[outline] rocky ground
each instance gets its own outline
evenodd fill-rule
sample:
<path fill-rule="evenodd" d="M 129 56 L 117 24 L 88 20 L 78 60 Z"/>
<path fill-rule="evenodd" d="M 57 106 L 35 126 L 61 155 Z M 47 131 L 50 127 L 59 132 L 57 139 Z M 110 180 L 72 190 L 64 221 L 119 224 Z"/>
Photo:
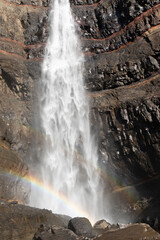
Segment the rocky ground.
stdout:
<path fill-rule="evenodd" d="M 1 240 L 66 240 L 101 240 L 105 239 L 112 240 L 112 239 L 117 240 L 139 240 L 141 239 L 156 240 L 160 239 L 160 234 L 154 230 L 147 224 L 135 224 L 123 226 L 117 225 L 112 225 L 108 223 L 104 220 L 98 221 L 93 227 L 87 218 L 71 218 L 67 216 L 53 214 L 51 211 L 37 209 L 18 204 L 16 201 L 6 202 L 8 201 L 0 200 L 0 230 Z"/>
<path fill-rule="evenodd" d="M 11 201 L 9 202 L 2 200 L 0 202 L 0 230 L 1 240 L 32 240 L 38 228 L 41 224 L 51 225 L 55 225 L 58 227 L 66 227 L 65 218 L 65 217 L 52 214 L 50 211 L 37 209 L 18 204 L 17 201 Z"/>
<path fill-rule="evenodd" d="M 71 0 L 72 8 L 78 26 L 77 30 L 81 36 L 82 46 L 86 59 L 85 86 L 91 105 L 91 120 L 92 130 L 97 136 L 99 148 L 99 159 L 100 173 L 106 184 L 106 191 L 112 199 L 113 208 L 110 213 L 114 214 L 119 208 L 119 216 L 115 215 L 115 222 L 123 216 L 130 215 L 133 221 L 145 221 L 155 228 L 156 223 L 160 218 L 159 208 L 160 196 L 159 192 L 160 162 L 160 153 L 159 142 L 160 136 L 159 89 L 160 74 L 159 70 L 160 58 L 160 0 L 84 0 Z M 0 199 L 13 200 L 26 203 L 29 195 L 30 189 L 17 176 L 28 176 L 28 166 L 31 162 L 30 155 L 32 149 L 32 161 L 38 161 L 38 157 L 34 152 L 35 141 L 39 145 L 44 139 L 34 124 L 38 109 L 36 105 L 39 82 L 40 74 L 40 66 L 43 58 L 45 45 L 49 30 L 48 24 L 49 0 L 0 0 L 0 118 Z M 114 239 L 111 235 L 103 235 L 97 239 Z M 118 239 L 120 229 L 114 237 Z M 1 204 L 9 209 L 11 205 Z M 144 239 L 149 236 L 142 236 L 138 238 Z M 32 233 L 36 233 L 37 225 Z"/>

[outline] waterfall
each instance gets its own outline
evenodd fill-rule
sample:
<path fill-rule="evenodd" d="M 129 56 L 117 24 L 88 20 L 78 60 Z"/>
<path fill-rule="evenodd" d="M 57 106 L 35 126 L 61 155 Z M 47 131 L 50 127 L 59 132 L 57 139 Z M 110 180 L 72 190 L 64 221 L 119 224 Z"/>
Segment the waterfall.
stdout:
<path fill-rule="evenodd" d="M 50 209 L 55 213 L 66 214 L 72 216 L 84 216 L 96 220 L 104 218 L 103 209 L 103 188 L 100 182 L 100 176 L 97 164 L 98 159 L 97 152 L 97 148 L 94 142 L 94 137 L 91 136 L 89 118 L 89 103 L 83 85 L 83 75 L 85 62 L 84 57 L 81 51 L 81 45 L 76 32 L 76 26 L 71 11 L 69 0 L 52 0 L 50 15 L 50 34 L 46 45 L 45 54 L 42 66 L 40 106 L 40 118 L 42 130 L 45 141 L 40 159 L 42 176 L 44 185 L 49 186 L 55 191 L 55 196 L 40 192 L 34 192 L 34 200 L 32 199 L 32 203 L 35 202 L 37 207 Z"/>

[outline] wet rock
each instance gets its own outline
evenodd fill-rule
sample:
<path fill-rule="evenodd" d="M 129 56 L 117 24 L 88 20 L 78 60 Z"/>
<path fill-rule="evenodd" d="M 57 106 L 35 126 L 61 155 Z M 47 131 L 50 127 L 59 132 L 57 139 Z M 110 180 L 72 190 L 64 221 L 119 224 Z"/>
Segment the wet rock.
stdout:
<path fill-rule="evenodd" d="M 73 218 L 69 221 L 68 226 L 68 228 L 73 231 L 76 235 L 84 235 L 88 236 L 92 235 L 92 226 L 88 219 L 87 218 L 79 217 L 75 217 L 77 218 Z"/>

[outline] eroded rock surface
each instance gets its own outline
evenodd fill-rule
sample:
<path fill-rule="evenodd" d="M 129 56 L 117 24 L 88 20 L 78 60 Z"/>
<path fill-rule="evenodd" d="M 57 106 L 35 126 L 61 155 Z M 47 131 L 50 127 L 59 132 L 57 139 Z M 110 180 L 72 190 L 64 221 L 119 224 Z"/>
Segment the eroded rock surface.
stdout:
<path fill-rule="evenodd" d="M 119 0 L 72 0 L 71 3 L 77 24 L 77 30 L 81 37 L 83 50 L 86 57 L 85 88 L 89 91 L 88 95 L 91 101 L 91 117 L 92 131 L 97 134 L 99 149 L 99 164 L 102 170 L 101 174 L 106 184 L 106 189 L 114 194 L 125 191 L 125 187 L 134 188 L 137 198 L 139 197 L 155 198 L 155 178 L 159 178 L 160 165 L 159 161 L 160 153 L 159 143 L 160 135 L 159 131 L 160 126 L 159 111 L 159 84 L 160 74 L 159 70 L 160 58 L 160 4 L 158 0 L 129 0 L 125 1 Z M 50 0 L 0 0 L 0 16 L 1 22 L 0 31 L 0 129 L 2 138 L 10 144 L 12 150 L 16 150 L 26 163 L 39 160 L 32 152 L 32 159 L 29 159 L 29 152 L 35 141 L 42 142 L 43 138 L 33 124 L 33 111 L 35 119 L 38 109 L 36 105 L 40 74 L 40 68 L 44 53 L 44 48 L 49 33 L 48 18 L 50 6 Z M 149 183 L 150 192 L 147 192 L 146 182 Z"/>
<path fill-rule="evenodd" d="M 10 149 L 10 145 L 6 142 L 4 140 L 0 140 L 0 199 L 13 200 L 24 203 L 28 203 L 29 196 L 30 192 L 30 185 L 29 183 L 24 181 L 22 178 L 27 178 L 28 174 L 29 175 L 28 171 L 28 167 L 23 162 L 17 155 L 17 154 Z"/>
<path fill-rule="evenodd" d="M 52 212 L 47 210 L 42 210 L 21 205 L 17 204 L 12 203 L 14 202 L 8 203 L 4 201 L 0 201 L 0 232 L 1 240 L 31 240 L 34 236 L 34 235 L 38 228 L 41 224 L 46 225 L 54 225 L 58 227 L 66 227 L 65 223 L 64 225 L 63 217 L 56 215 L 52 214 Z"/>
<path fill-rule="evenodd" d="M 106 232 L 100 236 L 95 239 L 98 240 L 123 240 L 132 240 L 149 239 L 160 239 L 160 235 L 149 226 L 150 225 L 144 224 L 134 224 L 122 229 L 111 231 Z"/>
<path fill-rule="evenodd" d="M 139 224 L 131 224 L 124 226 L 120 229 L 104 230 L 97 236 L 93 236 L 88 238 L 85 233 L 80 235 L 78 233 L 77 235 L 70 230 L 66 229 L 62 227 L 50 226 L 45 226 L 42 224 L 34 236 L 33 240 L 54 240 L 73 239 L 86 240 L 84 239 L 104 240 L 108 239 L 109 240 L 123 240 L 121 239 L 127 240 L 131 240 L 150 239 L 148 240 L 155 239 L 160 239 L 160 234 L 154 230 L 148 225 L 146 224 L 141 223 Z M 79 225 L 80 229 L 81 225 Z"/>

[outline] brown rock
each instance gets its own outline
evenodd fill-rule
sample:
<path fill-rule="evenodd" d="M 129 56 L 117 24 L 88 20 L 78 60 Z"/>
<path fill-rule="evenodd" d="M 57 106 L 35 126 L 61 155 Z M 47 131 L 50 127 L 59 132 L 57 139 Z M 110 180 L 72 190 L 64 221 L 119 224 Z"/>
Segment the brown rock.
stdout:
<path fill-rule="evenodd" d="M 159 240 L 160 238 L 160 234 L 153 230 L 149 225 L 145 224 L 134 224 L 122 229 L 110 231 L 105 232 L 105 233 L 100 236 L 94 239 L 97 240 L 141 240 L 150 239 L 148 240 L 154 239 L 152 240 L 156 239 Z"/>
<path fill-rule="evenodd" d="M 60 227 L 52 226 L 52 227 L 41 225 L 38 230 L 34 236 L 33 240 L 74 240 L 78 239 L 77 235 L 74 234 L 71 230 Z"/>
<path fill-rule="evenodd" d="M 30 191 L 30 184 L 26 183 L 22 178 L 24 178 L 28 176 L 28 168 L 18 156 L 17 154 L 10 149 L 10 145 L 7 142 L 0 140 L 0 199 L 12 200 L 16 200 L 23 203 L 28 203 L 28 199 Z"/>
<path fill-rule="evenodd" d="M 84 235 L 88 236 L 92 235 L 92 226 L 88 219 L 83 217 L 76 217 L 74 218 L 73 218 L 69 221 L 68 226 L 69 229 L 73 231 L 76 235 Z"/>
<path fill-rule="evenodd" d="M 100 220 L 96 222 L 93 227 L 95 229 L 110 229 L 111 228 L 111 224 L 109 223 L 105 220 Z"/>
<path fill-rule="evenodd" d="M 32 239 L 40 224 L 47 225 L 53 225 L 61 227 L 66 227 L 66 226 L 60 216 L 52 214 L 52 212 L 47 210 L 43 210 L 30 207 L 17 204 L 8 203 L 4 201 L 0 201 L 0 239 L 3 240 L 30 240 Z"/>
<path fill-rule="evenodd" d="M 91 113 L 92 130 L 98 132 L 100 163 L 100 167 L 104 170 L 103 176 L 107 189 L 118 189 L 123 192 L 124 187 L 133 186 L 138 199 L 139 195 L 155 198 L 155 186 L 159 186 L 158 180 L 156 185 L 152 179 L 159 174 L 160 165 L 159 160 L 160 153 L 159 142 L 160 136 L 158 130 L 160 122 L 159 117 L 159 73 L 160 59 L 159 54 L 160 44 L 159 39 L 160 25 L 160 6 L 158 0 L 129 0 L 125 1 L 119 0 L 71 0 L 73 11 L 79 26 L 78 30 L 82 39 L 83 49 L 86 54 L 85 88 L 95 92 L 91 96 Z M 33 142 L 36 149 L 33 157 L 38 163 L 36 140 L 38 130 L 32 126 L 33 118 L 38 112 L 36 93 L 39 85 L 40 71 L 40 63 L 48 33 L 48 22 L 49 0 L 0 0 L 0 7 L 0 97 L 0 136 L 11 144 L 11 148 L 19 153 L 27 164 L 29 160 L 29 150 Z M 144 187 L 143 183 L 147 181 L 151 183 L 148 192 L 148 184 L 145 188 L 145 194 L 143 193 Z M 106 177 L 108 172 L 114 180 L 111 184 Z M 38 143 L 43 141 L 42 136 L 38 136 Z"/>

